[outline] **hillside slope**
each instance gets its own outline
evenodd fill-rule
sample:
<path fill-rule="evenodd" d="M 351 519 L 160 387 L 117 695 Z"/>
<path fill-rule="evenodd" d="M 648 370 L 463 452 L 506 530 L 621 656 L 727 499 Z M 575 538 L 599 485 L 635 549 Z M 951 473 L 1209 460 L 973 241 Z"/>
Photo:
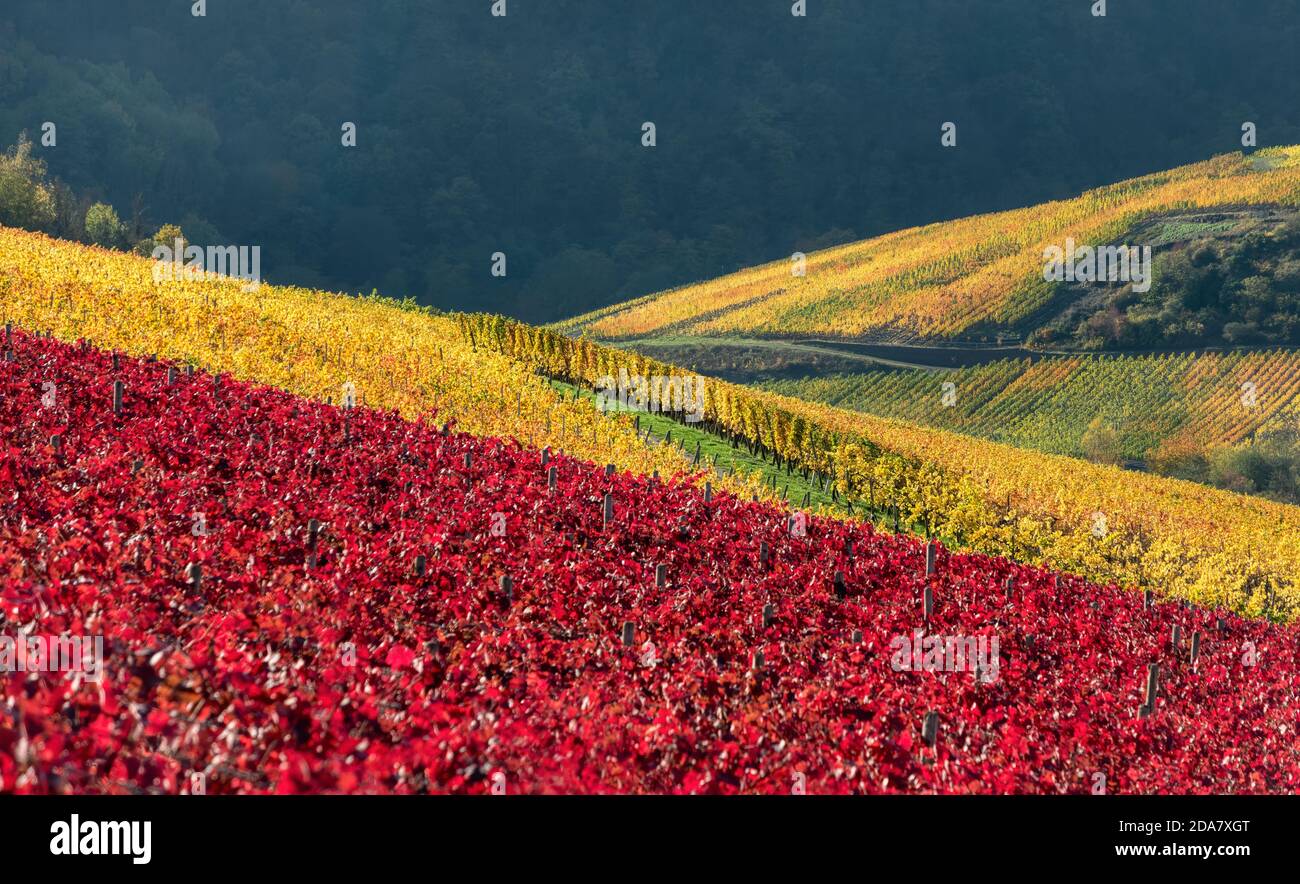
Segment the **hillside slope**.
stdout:
<path fill-rule="evenodd" d="M 396 410 L 409 419 L 430 418 L 476 434 L 510 438 L 648 474 L 657 470 L 666 477 L 686 471 L 690 462 L 673 448 L 649 449 L 638 441 L 631 416 L 608 421 L 586 401 L 570 401 L 519 362 L 480 350 L 461 337 L 454 320 L 411 304 L 265 284 L 250 290 L 238 279 L 155 281 L 151 260 L 124 253 L 81 245 L 0 226 L 0 321 L 51 333 L 64 340 L 91 339 L 95 344 L 140 356 L 155 355 L 326 401 L 341 402 L 347 384 L 360 405 Z"/>
<path fill-rule="evenodd" d="M 0 672 L 0 792 L 203 793 L 878 793 L 883 792 L 1090 793 L 1102 777 L 1108 793 L 1295 792 L 1300 782 L 1292 732 L 1300 707 L 1297 630 L 1157 601 L 985 556 L 935 552 L 935 573 L 927 576 L 923 543 L 816 516 L 795 532 L 780 508 L 626 473 L 608 475 L 596 464 L 439 429 L 370 408 L 341 409 L 233 380 L 17 333 L 0 368 L 0 619 L 35 635 L 102 636 L 104 652 L 94 679 L 84 671 Z M 1149 666 L 1160 669 L 1146 712 Z M 928 617 L 917 605 L 924 592 L 935 600 Z"/>
<path fill-rule="evenodd" d="M 763 387 L 791 396 L 905 420 L 1055 454 L 1083 456 L 1082 440 L 1095 420 L 1116 432 L 1121 456 L 1144 461 L 1161 442 L 1207 446 L 1238 443 L 1260 431 L 1294 422 L 1300 402 L 1300 352 L 1276 350 L 1272 351 L 1128 356 L 1045 357 L 1037 361 L 1009 360 L 950 371 L 880 369 L 858 373 L 769 381 Z"/>
<path fill-rule="evenodd" d="M 1206 605 L 1223 604 L 1240 611 L 1289 621 L 1300 613 L 1300 507 L 1207 488 L 1201 485 L 1026 450 L 915 424 L 832 407 L 711 379 L 705 407 L 704 424 L 731 437 L 748 440 L 781 468 L 811 470 L 866 512 L 890 511 L 922 530 L 952 539 L 961 547 L 1010 556 L 1103 580 L 1150 587 Z M 540 373 L 592 386 L 601 378 L 624 372 L 641 376 L 680 374 L 683 370 L 642 355 L 571 338 L 546 329 L 531 329 L 496 316 L 458 316 L 467 336 L 533 366 Z"/>
<path fill-rule="evenodd" d="M 1099 188 L 1072 199 L 909 229 L 808 255 L 804 275 L 798 275 L 790 258 L 599 310 L 554 326 L 569 334 L 584 332 L 601 341 L 677 334 L 694 336 L 817 337 L 848 339 L 899 340 L 1011 336 L 1027 333 L 1022 323 L 1052 303 L 1055 287 L 1043 280 L 1044 248 L 1072 239 L 1078 243 L 1108 243 L 1145 220 L 1164 213 L 1239 206 L 1295 205 L 1300 198 L 1300 147 L 1266 149 L 1250 156 L 1228 155 Z"/>
<path fill-rule="evenodd" d="M 665 478 L 692 471 L 690 454 L 670 445 L 646 445 L 638 434 L 636 414 L 600 415 L 585 398 L 559 392 L 552 378 L 591 389 L 600 377 L 624 370 L 644 376 L 684 374 L 679 368 L 494 316 L 434 315 L 389 302 L 271 286 L 245 291 L 238 281 L 154 282 L 149 260 L 0 229 L 0 312 L 23 328 L 52 330 L 62 340 L 92 339 L 97 345 L 179 361 L 304 395 L 338 401 L 350 382 L 360 404 L 445 423 L 476 434 L 517 439 L 529 448 L 545 447 L 645 475 L 657 470 Z M 1050 566 L 1104 583 L 1114 581 L 1254 615 L 1289 621 L 1300 612 L 1300 508 L 1087 464 L 799 401 L 706 378 L 704 429 L 760 455 L 778 469 L 814 482 L 843 515 L 852 503 L 856 514 L 949 539 L 958 547 Z M 780 488 L 714 474 L 714 488 L 780 499 Z M 693 479 L 701 485 L 708 476 L 701 463 Z"/>

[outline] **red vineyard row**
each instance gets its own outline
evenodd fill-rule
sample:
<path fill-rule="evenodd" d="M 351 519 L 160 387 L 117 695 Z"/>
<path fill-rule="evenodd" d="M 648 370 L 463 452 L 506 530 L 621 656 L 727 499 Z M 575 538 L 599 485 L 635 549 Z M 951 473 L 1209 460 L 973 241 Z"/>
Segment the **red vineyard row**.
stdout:
<path fill-rule="evenodd" d="M 12 657 L 0 678 L 0 792 L 492 792 L 523 793 L 1170 792 L 1293 791 L 1300 787 L 1300 680 L 1295 631 L 1168 603 L 993 558 L 938 550 L 928 576 L 925 544 L 857 524 L 799 516 L 679 482 L 625 474 L 500 440 L 470 437 L 369 409 L 342 409 L 234 381 L 13 332 L 0 371 L 0 636 L 20 651 L 31 636 L 102 636 L 103 671 L 46 671 Z M 897 652 L 920 635 L 997 643 L 995 668 L 927 671 L 927 658 Z"/>

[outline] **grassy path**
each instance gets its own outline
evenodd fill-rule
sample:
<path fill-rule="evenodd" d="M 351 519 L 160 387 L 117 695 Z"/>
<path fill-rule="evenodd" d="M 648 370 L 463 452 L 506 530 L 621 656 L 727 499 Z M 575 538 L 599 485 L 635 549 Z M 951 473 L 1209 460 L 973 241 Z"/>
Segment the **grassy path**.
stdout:
<path fill-rule="evenodd" d="M 803 480 L 802 473 L 796 471 L 789 474 L 758 455 L 751 454 L 745 447 L 733 447 L 730 441 L 697 425 L 685 424 L 659 413 L 641 412 L 636 415 L 641 434 L 650 433 L 649 444 L 665 444 L 671 433 L 671 444 L 676 445 L 690 455 L 699 450 L 701 468 L 713 467 L 722 472 L 733 470 L 744 473 L 758 474 L 770 487 L 775 477 L 777 493 L 786 492 L 786 499 L 793 505 L 799 506 L 807 493 L 811 507 L 833 508 L 843 513 L 845 508 L 842 502 L 833 501 L 830 493 L 821 491 L 813 480 Z M 570 396 L 576 395 L 594 401 L 596 393 L 561 381 L 551 380 L 552 386 Z"/>
<path fill-rule="evenodd" d="M 829 491 L 822 491 L 814 480 L 805 480 L 798 469 L 788 472 L 759 455 L 751 454 L 744 446 L 736 447 L 727 439 L 700 426 L 684 424 L 658 413 L 641 412 L 637 415 L 640 432 L 644 435 L 648 429 L 650 435 L 647 444 L 668 444 L 668 436 L 671 432 L 671 444 L 680 446 L 689 455 L 699 449 L 701 469 L 713 466 L 720 472 L 735 470 L 741 473 L 758 474 L 770 487 L 775 477 L 777 494 L 784 492 L 787 503 L 792 509 L 802 509 L 806 494 L 809 502 L 808 509 L 840 517 L 846 516 L 847 510 L 844 499 L 834 500 Z M 894 530 L 893 516 L 888 512 L 868 512 L 864 501 L 854 501 L 853 516 L 873 522 L 879 530 Z M 595 392 L 551 378 L 551 386 L 567 395 L 595 400 Z M 922 525 L 903 522 L 897 527 L 900 532 L 924 536 Z M 958 538 L 939 535 L 938 539 L 950 549 L 959 550 L 964 546 Z"/>

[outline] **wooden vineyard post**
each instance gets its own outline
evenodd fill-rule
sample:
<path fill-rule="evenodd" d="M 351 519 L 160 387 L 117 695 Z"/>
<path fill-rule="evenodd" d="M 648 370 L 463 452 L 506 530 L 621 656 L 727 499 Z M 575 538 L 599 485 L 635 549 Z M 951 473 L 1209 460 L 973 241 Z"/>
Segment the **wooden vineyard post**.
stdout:
<path fill-rule="evenodd" d="M 308 551 L 307 560 L 307 569 L 314 569 L 317 565 L 317 555 L 318 537 L 321 526 L 319 521 L 315 519 L 310 519 L 308 525 L 308 534 L 307 547 Z"/>
<path fill-rule="evenodd" d="M 1157 699 L 1159 683 L 1159 664 L 1148 664 L 1145 701 L 1139 709 L 1138 715 L 1139 719 L 1147 717 L 1154 713 Z"/>
<path fill-rule="evenodd" d="M 936 748 L 939 725 L 939 714 L 935 711 L 931 711 L 926 714 L 923 722 L 922 735 L 924 742 L 932 749 Z"/>

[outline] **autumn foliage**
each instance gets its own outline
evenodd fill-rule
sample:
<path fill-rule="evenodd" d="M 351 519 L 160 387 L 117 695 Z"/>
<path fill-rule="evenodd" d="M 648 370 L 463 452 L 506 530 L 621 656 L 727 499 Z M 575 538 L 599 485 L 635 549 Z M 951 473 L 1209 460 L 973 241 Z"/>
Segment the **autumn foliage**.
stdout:
<path fill-rule="evenodd" d="M 1166 212 L 1241 205 L 1296 204 L 1300 197 L 1300 147 L 1267 148 L 1250 156 L 1231 154 L 1097 188 L 1070 199 L 907 229 L 809 254 L 800 262 L 789 258 L 594 311 L 560 324 L 566 332 L 586 331 L 598 339 L 617 340 L 669 334 L 780 337 L 813 335 L 834 338 L 947 338 L 1016 325 L 1049 302 L 1053 290 L 1043 279 L 1045 248 L 1071 239 L 1079 243 L 1106 243 L 1124 235 L 1134 224 Z"/>
<path fill-rule="evenodd" d="M 390 410 L 338 407 L 166 363 L 122 357 L 14 332 L 0 378 L 0 634 L 96 634 L 105 637 L 105 673 L 98 684 L 71 672 L 0 673 L 0 792 L 187 792 L 201 773 L 208 792 L 1068 792 L 1287 792 L 1300 787 L 1294 730 L 1300 708 L 1295 630 L 1170 603 L 993 558 L 937 550 L 935 575 L 926 577 L 922 542 L 816 516 L 799 523 L 777 507 L 621 471 L 609 476 L 596 464 L 440 428 L 440 414 L 407 419 Z M 896 671 L 890 642 L 913 631 L 998 638 L 1000 671 L 990 684 L 967 672 Z M 1149 663 L 1161 668 L 1155 711 L 1139 719 Z M 922 736 L 928 713 L 939 716 L 933 747 Z M 928 584 L 935 606 L 927 624 L 920 605 Z"/>

